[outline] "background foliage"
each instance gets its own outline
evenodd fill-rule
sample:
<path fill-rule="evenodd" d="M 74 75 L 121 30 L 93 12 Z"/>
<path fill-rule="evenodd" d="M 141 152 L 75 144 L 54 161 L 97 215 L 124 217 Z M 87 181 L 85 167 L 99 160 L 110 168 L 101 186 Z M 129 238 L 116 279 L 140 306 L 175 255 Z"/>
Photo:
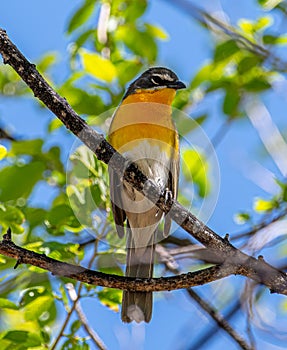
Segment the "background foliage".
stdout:
<path fill-rule="evenodd" d="M 263 252 L 269 261 L 281 268 L 286 268 L 286 206 L 287 196 L 286 173 L 286 119 L 284 113 L 284 93 L 286 67 L 284 49 L 287 42 L 285 23 L 287 10 L 285 1 L 254 1 L 253 5 L 258 15 L 229 22 L 224 17 L 201 12 L 181 1 L 172 5 L 172 10 L 192 21 L 197 31 L 208 37 L 210 54 L 195 67 L 192 62 L 192 51 L 200 49 L 200 42 L 189 41 L 193 33 L 186 33 L 185 39 L 186 52 L 179 51 L 177 55 L 188 56 L 189 65 L 184 69 L 169 59 L 160 57 L 161 48 L 174 39 L 168 31 L 151 18 L 150 11 L 154 1 L 140 0 L 121 0 L 105 1 L 87 0 L 78 2 L 77 8 L 70 6 L 68 19 L 64 19 L 68 50 L 64 58 L 55 52 L 46 52 L 36 63 L 38 68 L 74 109 L 96 128 L 105 131 L 108 123 L 104 112 L 118 106 L 128 83 L 147 67 L 160 64 L 171 66 L 188 84 L 188 88 L 177 95 L 175 107 L 191 115 L 197 122 L 196 127 L 202 126 L 219 150 L 219 159 L 232 148 L 232 161 L 241 164 L 238 168 L 241 173 L 257 182 L 263 189 L 255 199 L 254 192 L 238 188 L 232 173 L 222 171 L 223 196 L 219 200 L 220 212 L 216 211 L 210 223 L 223 235 L 228 231 L 235 231 L 231 219 L 244 226 L 231 235 L 234 243 L 255 255 Z M 14 124 L 16 141 L 11 141 L 3 131 L 0 153 L 0 223 L 3 233 L 11 226 L 14 241 L 24 247 L 63 261 L 79 264 L 110 273 L 123 274 L 125 257 L 124 244 L 116 235 L 110 211 L 107 171 L 83 146 L 78 146 L 67 164 L 72 138 L 63 128 L 58 120 L 51 116 L 44 135 L 34 137 L 32 124 L 30 134 L 22 138 L 22 130 Z M 162 295 L 156 298 L 154 320 L 146 328 L 147 334 L 161 334 L 156 339 L 143 340 L 144 325 L 139 327 L 122 325 L 118 313 L 121 296 L 120 291 L 82 285 L 64 278 L 56 277 L 32 266 L 21 266 L 14 270 L 15 261 L 0 256 L 0 349 L 54 348 L 71 349 L 91 349 L 104 346 L 97 342 L 98 336 L 110 348 L 128 348 L 135 344 L 148 349 L 171 342 L 167 335 L 170 326 L 173 330 L 173 340 L 178 348 L 215 348 L 227 343 L 230 348 L 236 348 L 235 341 L 218 331 L 211 322 L 203 319 L 194 299 L 187 297 L 182 301 L 180 292 L 175 292 L 171 303 L 165 303 Z M 265 288 L 256 286 L 245 280 L 232 277 L 197 290 L 201 297 L 229 318 L 231 324 L 251 343 L 276 349 L 284 347 L 286 327 L 282 321 L 286 316 L 286 300 L 279 296 L 270 296 Z M 194 187 L 193 210 L 202 205 L 217 185 L 213 180 L 208 148 L 197 152 L 186 147 L 182 152 L 183 165 L 179 201 L 185 205 L 190 206 L 187 188 Z M 42 108 L 9 66 L 0 65 L 0 92 L 2 105 L 14 99 L 33 100 L 41 119 Z M 163 246 L 171 257 L 177 269 L 188 271 L 204 266 L 185 246 L 192 247 L 196 242 L 188 241 L 184 233 L 178 229 L 175 234 L 178 240 L 164 242 Z M 248 159 L 244 159 L 229 136 L 234 130 L 239 134 L 241 148 L 252 143 L 253 152 Z M 187 121 L 178 126 L 182 137 L 186 137 L 194 132 L 194 124 Z M 155 274 L 163 275 L 172 273 L 159 257 Z M 66 75 L 59 78 L 56 72 L 64 61 Z M 28 111 L 22 110 L 18 115 L 29 123 Z M 93 337 L 87 328 L 87 324 L 100 334 Z M 105 330 L 111 323 L 114 331 Z M 176 318 L 182 318 L 183 322 L 175 323 Z M 96 210 L 91 204 L 92 200 L 97 206 Z M 173 310 L 182 303 L 180 310 Z M 228 193 L 224 192 L 228 183 Z M 245 207 L 241 205 L 243 196 Z"/>

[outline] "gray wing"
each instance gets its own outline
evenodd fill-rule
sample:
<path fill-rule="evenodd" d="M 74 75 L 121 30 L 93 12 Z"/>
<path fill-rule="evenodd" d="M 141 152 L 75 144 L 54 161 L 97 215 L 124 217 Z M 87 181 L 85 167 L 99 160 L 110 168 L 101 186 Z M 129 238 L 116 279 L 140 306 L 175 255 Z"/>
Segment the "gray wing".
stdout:
<path fill-rule="evenodd" d="M 167 185 L 167 189 L 169 190 L 171 194 L 173 199 L 177 198 L 178 191 L 179 171 L 179 159 L 180 161 L 179 153 L 174 150 L 173 155 L 171 159 L 170 169 L 168 181 Z M 172 220 L 170 217 L 169 213 L 165 215 L 164 229 L 163 233 L 164 237 L 168 236 L 170 231 Z"/>
<path fill-rule="evenodd" d="M 125 232 L 124 227 L 124 223 L 126 219 L 126 214 L 124 210 L 123 209 L 121 191 L 122 191 L 122 187 L 120 178 L 117 174 L 113 169 L 109 168 L 110 190 L 110 194 L 111 200 L 112 210 L 117 231 L 119 237 L 121 238 L 123 237 Z"/>

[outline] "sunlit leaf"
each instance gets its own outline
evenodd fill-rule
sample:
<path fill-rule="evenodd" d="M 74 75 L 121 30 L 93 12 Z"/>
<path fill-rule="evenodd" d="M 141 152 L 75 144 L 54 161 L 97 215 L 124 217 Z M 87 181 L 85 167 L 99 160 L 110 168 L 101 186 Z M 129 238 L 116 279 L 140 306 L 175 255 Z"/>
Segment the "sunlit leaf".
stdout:
<path fill-rule="evenodd" d="M 274 203 L 271 201 L 265 200 L 260 198 L 256 198 L 254 202 L 254 203 L 253 207 L 255 211 L 260 212 L 264 212 L 269 211 L 273 209 L 274 209 Z"/>
<path fill-rule="evenodd" d="M 97 79 L 110 83 L 117 77 L 117 73 L 116 68 L 112 62 L 96 53 L 85 51 L 87 50 L 82 50 L 81 49 L 80 54 L 85 71 L 90 74 Z"/>
<path fill-rule="evenodd" d="M 182 172 L 188 182 L 193 182 L 197 185 L 198 189 L 198 193 L 200 197 L 204 197 L 209 194 L 210 188 L 210 184 L 207 177 L 208 169 L 208 164 L 206 161 L 204 156 L 196 150 L 192 149 L 187 149 L 182 151 Z"/>
<path fill-rule="evenodd" d="M 168 40 L 169 38 L 168 34 L 160 27 L 155 25 L 153 25 L 146 23 L 145 25 L 149 33 L 156 38 L 162 40 Z"/>
<path fill-rule="evenodd" d="M 1 160 L 6 157 L 7 153 L 7 151 L 6 147 L 5 147 L 2 145 L 0 145 L 0 160 Z"/>
<path fill-rule="evenodd" d="M 41 320 L 41 318 L 46 311 L 48 314 L 51 307 L 54 302 L 54 298 L 50 295 L 46 295 L 44 296 L 39 296 L 32 301 L 22 309 L 24 313 L 26 321 L 38 320 L 37 319 Z M 49 317 L 49 315 L 46 316 Z"/>

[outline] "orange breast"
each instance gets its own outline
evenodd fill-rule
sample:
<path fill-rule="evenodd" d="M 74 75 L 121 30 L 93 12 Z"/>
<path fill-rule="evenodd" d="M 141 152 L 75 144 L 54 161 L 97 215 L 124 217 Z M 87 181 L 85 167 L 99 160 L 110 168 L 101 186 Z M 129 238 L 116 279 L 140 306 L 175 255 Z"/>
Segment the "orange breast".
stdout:
<path fill-rule="evenodd" d="M 171 117 L 172 110 L 170 106 L 175 95 L 174 89 L 161 89 L 156 91 L 148 90 L 140 91 L 127 97 L 116 111 L 110 127 L 108 139 L 114 148 L 121 152 L 125 152 L 130 142 L 149 139 L 149 142 L 159 144 L 163 151 L 171 147 L 178 149 L 178 141 L 177 132 Z"/>

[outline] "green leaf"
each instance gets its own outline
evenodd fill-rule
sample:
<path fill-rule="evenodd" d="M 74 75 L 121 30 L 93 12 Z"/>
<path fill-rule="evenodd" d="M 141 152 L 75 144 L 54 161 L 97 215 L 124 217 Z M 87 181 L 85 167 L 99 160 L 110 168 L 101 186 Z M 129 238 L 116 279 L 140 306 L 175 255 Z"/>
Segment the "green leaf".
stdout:
<path fill-rule="evenodd" d="M 0 299 L 0 310 L 5 308 L 17 310 L 18 308 L 18 306 L 11 301 L 7 299 L 1 298 Z"/>
<path fill-rule="evenodd" d="M 168 40 L 169 38 L 168 34 L 160 27 L 155 25 L 153 25 L 146 23 L 145 26 L 146 27 L 148 32 L 154 37 L 161 40 Z"/>
<path fill-rule="evenodd" d="M 238 107 L 241 100 L 240 92 L 239 91 L 234 89 L 229 89 L 231 90 L 227 90 L 225 96 L 223 104 L 223 112 L 227 115 L 233 117 L 237 115 L 238 113 Z"/>
<path fill-rule="evenodd" d="M 176 126 L 179 132 L 179 135 L 184 136 L 190 132 L 195 129 L 205 121 L 207 117 L 207 114 L 203 114 L 192 118 L 184 117 L 183 116 L 181 111 L 179 111 L 179 115 L 177 118 L 177 113 L 175 113 L 174 119 L 176 123 Z"/>
<path fill-rule="evenodd" d="M 29 223 L 30 225 L 30 229 L 32 229 L 43 224 L 46 216 L 47 215 L 47 211 L 41 208 L 39 208 L 27 207 L 23 209 L 23 211 L 26 217 L 26 219 Z"/>
<path fill-rule="evenodd" d="M 82 60 L 83 66 L 86 72 L 90 74 L 97 79 L 101 80 L 105 82 L 110 83 L 117 77 L 117 73 L 116 68 L 113 63 L 109 60 L 96 53 L 90 52 L 87 51 L 82 49 L 80 52 L 80 56 Z"/>
<path fill-rule="evenodd" d="M 117 16 L 119 12 L 124 10 L 124 16 L 127 22 L 135 22 L 137 18 L 141 17 L 144 13 L 146 9 L 147 5 L 147 1 L 145 0 L 139 0 L 135 1 L 121 1 L 119 2 L 119 6 L 115 8 L 112 7 L 112 13 L 115 13 Z M 112 3 L 114 2 L 116 1 L 112 1 Z M 125 7 L 124 9 L 121 7 Z"/>
<path fill-rule="evenodd" d="M 62 126 L 63 126 L 63 124 L 58 118 L 54 118 L 49 124 L 48 127 L 48 132 L 52 132 L 56 130 Z"/>
<path fill-rule="evenodd" d="M 122 86 L 123 86 L 135 78 L 135 76 L 139 73 L 142 68 L 142 64 L 137 60 L 123 60 L 117 63 L 118 78 L 119 82 Z"/>
<path fill-rule="evenodd" d="M 56 59 L 57 53 L 51 52 L 42 56 L 40 60 L 37 63 L 37 69 L 41 72 L 46 72 L 56 61 Z"/>
<path fill-rule="evenodd" d="M 6 333 L 2 339 L 10 340 L 13 344 L 21 345 L 23 346 L 18 349 L 26 349 L 32 347 L 40 346 L 42 342 L 40 337 L 38 334 L 26 331 L 20 330 L 12 330 L 14 331 L 10 331 L 6 332 Z"/>
<path fill-rule="evenodd" d="M 88 21 L 88 20 L 92 15 L 95 9 L 96 5 L 96 1 L 94 0 L 86 0 L 82 6 L 76 11 L 70 20 L 68 26 L 67 30 L 68 34 L 70 34 L 86 22 Z"/>
<path fill-rule="evenodd" d="M 16 164 L 12 166 L 4 167 L 0 172 L 0 181 L 1 185 L 0 194 L 0 200 L 4 202 L 11 200 L 16 200 L 20 198 L 28 198 L 35 185 L 38 181 L 42 179 L 42 175 L 46 167 L 44 163 L 39 161 L 35 161 L 27 164 L 21 165 Z"/>
<path fill-rule="evenodd" d="M 122 291 L 114 289 L 108 288 L 104 288 L 102 291 L 98 292 L 98 297 L 102 304 L 103 304 L 112 310 L 118 312 L 119 310 L 119 305 L 121 302 L 122 295 Z"/>
<path fill-rule="evenodd" d="M 277 45 L 275 44 L 282 45 L 286 45 L 287 43 L 287 34 L 279 36 L 273 35 L 264 35 L 262 39 L 263 39 L 263 43 L 267 45 Z"/>
<path fill-rule="evenodd" d="M 154 38 L 151 34 L 146 31 L 140 31 L 135 25 L 131 24 L 127 24 L 119 27 L 115 35 L 115 39 L 123 42 L 130 51 L 135 54 L 142 58 L 146 58 L 150 64 L 156 61 L 157 54 L 157 46 Z"/>
<path fill-rule="evenodd" d="M 81 321 L 79 320 L 75 320 L 71 325 L 70 330 L 71 328 L 71 333 L 74 334 L 77 332 L 82 325 Z"/>
<path fill-rule="evenodd" d="M 251 220 L 250 214 L 249 214 L 245 212 L 240 212 L 242 213 L 237 213 L 234 218 L 235 222 L 239 225 L 242 225 L 249 221 L 250 221 L 250 218 Z"/>
<path fill-rule="evenodd" d="M 239 51 L 239 49 L 236 42 L 233 40 L 229 40 L 222 43 L 221 43 L 216 47 L 214 55 L 214 62 L 217 63 L 231 57 L 233 55 Z"/>
<path fill-rule="evenodd" d="M 189 88 L 194 89 L 196 88 L 204 82 L 209 80 L 210 78 L 210 74 L 211 74 L 213 70 L 212 65 L 208 64 L 206 64 L 200 69 L 194 77 Z"/>
<path fill-rule="evenodd" d="M 40 154 L 43 144 L 43 140 L 41 139 L 34 139 L 32 140 L 28 140 L 13 142 L 12 145 L 11 149 L 9 153 L 9 156 L 28 155 L 34 156 Z"/>
<path fill-rule="evenodd" d="M 247 91 L 256 92 L 260 92 L 268 89 L 272 86 L 271 85 L 266 79 L 262 77 L 263 78 L 257 77 L 259 78 L 255 78 L 245 84 L 244 83 L 244 87 Z"/>
<path fill-rule="evenodd" d="M 247 56 L 249 57 L 244 57 L 239 63 L 237 69 L 239 74 L 243 74 L 249 71 L 253 68 L 257 66 L 262 60 L 260 57 L 256 56 Z"/>
<path fill-rule="evenodd" d="M 10 227 L 13 233 L 18 234 L 20 234 L 24 232 L 24 228 L 22 226 L 25 220 L 24 214 L 18 208 L 8 205 L 2 205 L 0 208 L 0 224 L 2 227 L 2 232 L 5 232 Z"/>
<path fill-rule="evenodd" d="M 51 233 L 56 235 L 60 235 L 63 234 L 64 230 L 66 229 L 78 232 L 82 227 L 77 218 L 76 218 L 72 209 L 69 205 L 65 204 L 59 204 L 61 205 L 54 206 L 49 212 L 47 216 L 47 222 L 48 228 Z"/>
<path fill-rule="evenodd" d="M 77 113 L 81 114 L 96 115 L 101 113 L 106 110 L 105 106 L 100 96 L 96 95 L 89 94 L 89 93 L 81 89 L 69 84 L 64 84 L 59 91 L 60 94 L 65 96 L 69 102 L 76 111 Z"/>

